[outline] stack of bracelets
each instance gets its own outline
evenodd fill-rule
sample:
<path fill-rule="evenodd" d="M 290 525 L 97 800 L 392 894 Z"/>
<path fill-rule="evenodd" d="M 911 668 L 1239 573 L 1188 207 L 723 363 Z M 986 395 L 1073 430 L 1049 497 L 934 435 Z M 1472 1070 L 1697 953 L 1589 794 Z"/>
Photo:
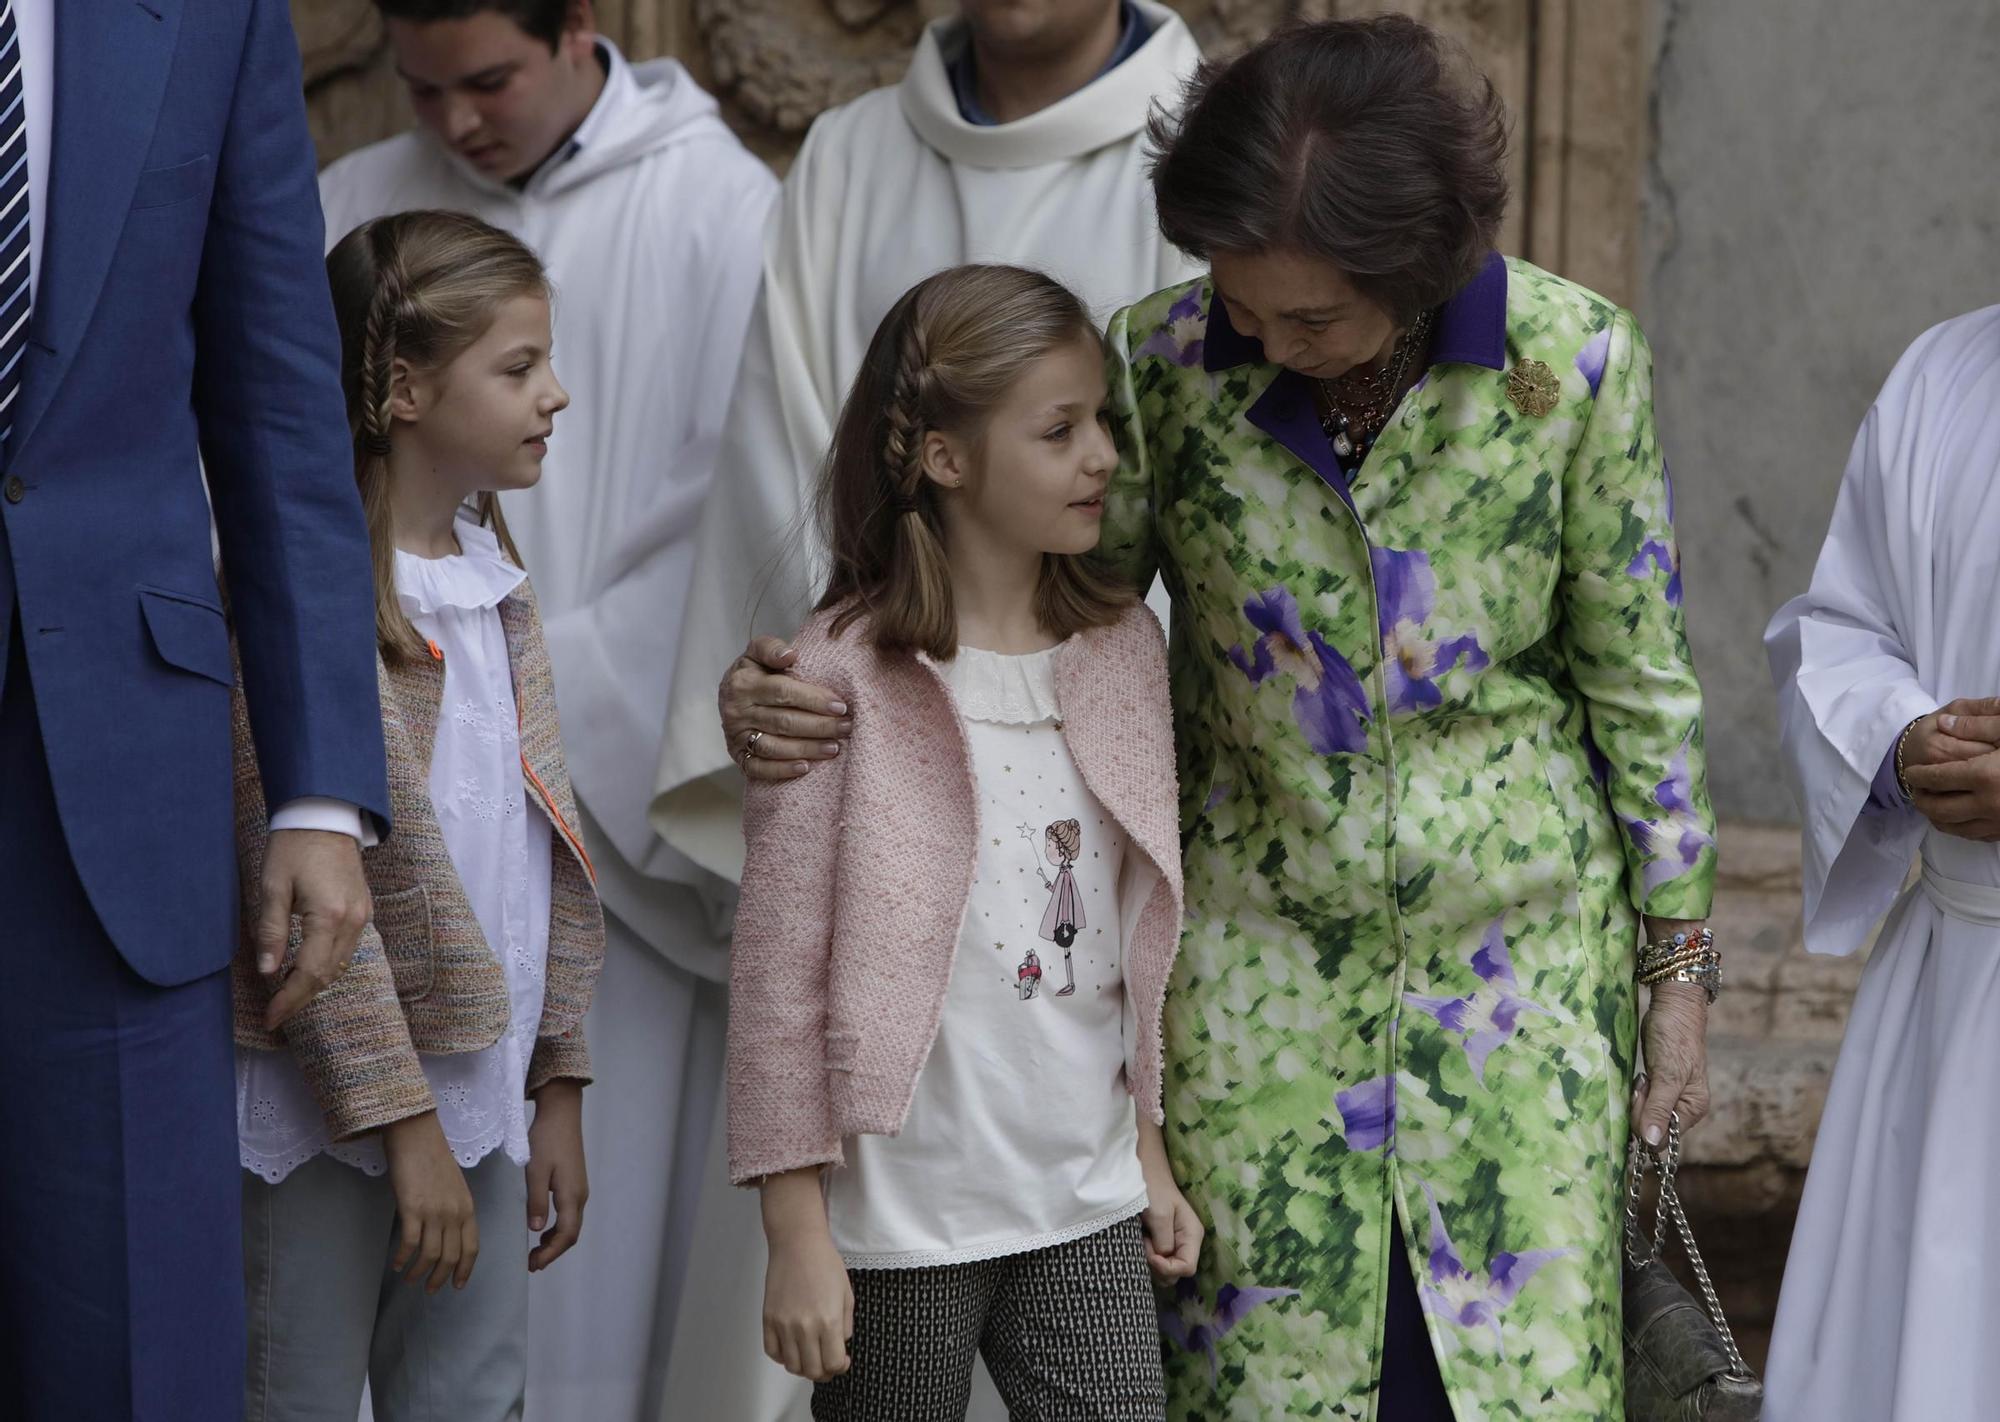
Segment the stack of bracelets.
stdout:
<path fill-rule="evenodd" d="M 1637 971 L 1637 983 L 1649 988 L 1664 982 L 1684 982 L 1699 985 L 1705 990 L 1710 1004 L 1715 1001 L 1721 984 L 1720 955 L 1715 949 L 1713 930 L 1703 928 L 1694 932 L 1676 932 L 1671 938 L 1650 943 L 1640 950 Z"/>

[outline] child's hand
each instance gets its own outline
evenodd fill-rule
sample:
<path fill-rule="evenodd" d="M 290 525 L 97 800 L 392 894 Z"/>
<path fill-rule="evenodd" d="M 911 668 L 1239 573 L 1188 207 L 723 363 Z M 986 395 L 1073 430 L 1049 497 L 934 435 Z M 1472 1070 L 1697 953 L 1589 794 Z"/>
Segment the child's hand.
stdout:
<path fill-rule="evenodd" d="M 1175 1182 L 1167 1157 L 1161 1128 L 1141 1113 L 1139 1153 L 1149 1201 L 1144 1214 L 1147 1262 L 1156 1278 L 1162 1283 L 1194 1275 L 1206 1230 Z"/>
<path fill-rule="evenodd" d="M 556 1079 L 545 1084 L 535 1093 L 536 1113 L 529 1132 L 530 1159 L 527 1166 L 527 1221 L 530 1231 L 542 1232 L 548 1220 L 550 1196 L 554 1197 L 555 1225 L 544 1233 L 528 1259 L 531 1273 L 545 1269 L 576 1243 L 582 1230 L 584 1209 L 589 1193 L 582 1132 L 582 1086 L 573 1080 Z"/>
<path fill-rule="evenodd" d="M 478 1226 L 470 1190 L 433 1111 L 393 1123 L 384 1129 L 384 1146 L 401 1229 L 400 1243 L 392 1259 L 392 1270 L 403 1271 L 407 1265 L 406 1283 L 425 1282 L 426 1292 L 435 1295 L 448 1279 L 456 1289 L 463 1289 L 471 1277 L 479 1249 Z"/>
<path fill-rule="evenodd" d="M 764 1351 L 793 1374 L 817 1383 L 848 1372 L 850 1361 L 846 1345 L 853 1332 L 854 1300 L 849 1276 L 829 1233 L 816 1169 L 788 1172 L 764 1181 L 763 1214 L 769 1252 L 763 1319 Z"/>

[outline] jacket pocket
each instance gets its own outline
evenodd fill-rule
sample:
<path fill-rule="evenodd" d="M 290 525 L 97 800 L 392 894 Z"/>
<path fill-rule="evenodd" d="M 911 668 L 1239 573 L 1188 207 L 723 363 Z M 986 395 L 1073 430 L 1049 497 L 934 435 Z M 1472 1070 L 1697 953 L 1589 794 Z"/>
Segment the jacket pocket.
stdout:
<path fill-rule="evenodd" d="M 143 170 L 138 176 L 131 205 L 132 211 L 171 206 L 200 196 L 207 190 L 211 159 L 205 154 L 183 163 Z"/>
<path fill-rule="evenodd" d="M 434 970 L 431 915 L 426 889 L 421 885 L 373 897 L 373 922 L 383 944 L 384 954 L 390 967 L 399 1001 L 407 1002 L 422 999 L 432 990 Z"/>
<path fill-rule="evenodd" d="M 234 680 L 227 629 L 220 606 L 192 594 L 141 585 L 137 590 L 144 620 L 156 652 L 168 665 L 231 686 Z"/>

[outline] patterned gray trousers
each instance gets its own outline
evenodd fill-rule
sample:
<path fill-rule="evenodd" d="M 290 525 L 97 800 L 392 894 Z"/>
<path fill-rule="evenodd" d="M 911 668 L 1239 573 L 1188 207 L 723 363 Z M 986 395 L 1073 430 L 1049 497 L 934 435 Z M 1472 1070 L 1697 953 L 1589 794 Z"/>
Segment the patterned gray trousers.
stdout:
<path fill-rule="evenodd" d="M 814 1388 L 811 1416 L 818 1422 L 962 1422 L 968 1407 L 975 1355 L 983 1357 L 1014 1422 L 1163 1422 L 1165 1402 L 1156 1306 L 1144 1255 L 1140 1222 L 1137 1216 L 1077 1241 L 986 1261 L 936 1267 L 851 1271 L 856 1315 L 849 1373 Z"/>

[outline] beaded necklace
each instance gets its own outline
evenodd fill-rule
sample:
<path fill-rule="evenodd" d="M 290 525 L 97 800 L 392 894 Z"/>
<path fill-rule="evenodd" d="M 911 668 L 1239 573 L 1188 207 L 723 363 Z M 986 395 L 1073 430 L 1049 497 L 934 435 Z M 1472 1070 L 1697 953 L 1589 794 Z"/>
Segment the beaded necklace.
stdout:
<path fill-rule="evenodd" d="M 1338 378 L 1314 380 L 1314 391 L 1320 425 L 1343 464 L 1358 464 L 1367 457 L 1404 392 L 1406 379 L 1416 354 L 1427 346 L 1434 314 L 1426 310 L 1399 339 L 1389 361 L 1378 371 L 1353 370 Z"/>

